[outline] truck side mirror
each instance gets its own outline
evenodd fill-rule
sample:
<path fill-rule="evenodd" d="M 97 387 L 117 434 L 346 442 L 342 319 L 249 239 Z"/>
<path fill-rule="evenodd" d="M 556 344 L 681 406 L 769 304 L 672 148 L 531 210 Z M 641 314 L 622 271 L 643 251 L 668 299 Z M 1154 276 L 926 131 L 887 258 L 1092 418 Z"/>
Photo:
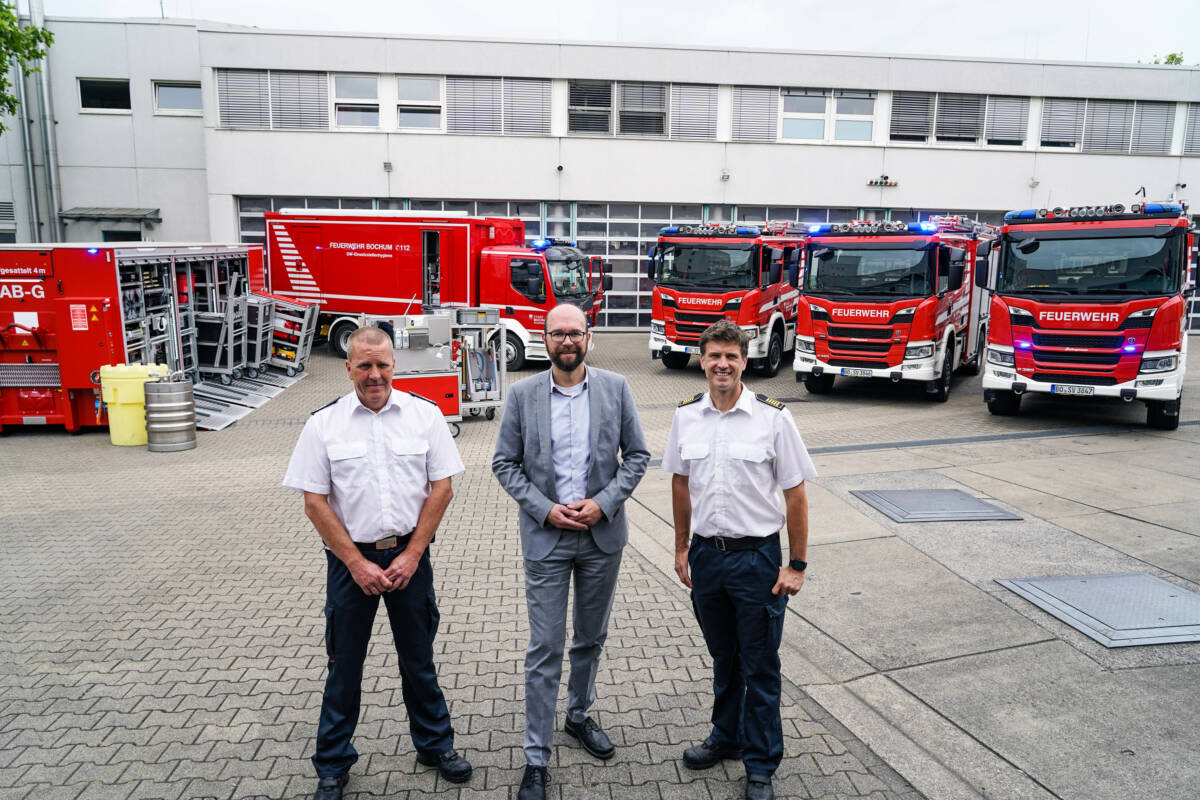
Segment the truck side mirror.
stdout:
<path fill-rule="evenodd" d="M 532 270 L 527 282 L 527 296 L 532 297 L 538 297 L 543 296 L 543 283 L 541 275 L 532 274 Z"/>
<path fill-rule="evenodd" d="M 983 241 L 978 244 L 976 253 L 977 259 L 986 259 L 991 250 L 992 243 L 989 239 L 988 241 Z"/>
<path fill-rule="evenodd" d="M 651 255 L 647 258 L 645 270 L 647 276 L 651 282 L 654 282 L 656 277 L 656 267 L 652 250 Z"/>
<path fill-rule="evenodd" d="M 788 285 L 793 288 L 798 288 L 799 270 L 798 264 L 793 263 L 788 266 Z"/>
<path fill-rule="evenodd" d="M 961 261 L 953 262 L 949 265 L 948 282 L 948 287 L 949 291 L 955 291 L 962 287 L 963 283 L 965 268 L 965 264 Z"/>
<path fill-rule="evenodd" d="M 780 262 L 774 260 L 770 263 L 768 275 L 768 284 L 773 285 L 780 281 L 782 270 L 782 266 Z"/>
<path fill-rule="evenodd" d="M 613 280 L 611 274 L 604 274 L 602 279 L 602 283 L 603 291 L 607 292 L 612 290 Z"/>
<path fill-rule="evenodd" d="M 990 288 L 990 262 L 987 257 L 977 258 L 975 265 L 974 284 L 977 288 L 986 290 Z"/>

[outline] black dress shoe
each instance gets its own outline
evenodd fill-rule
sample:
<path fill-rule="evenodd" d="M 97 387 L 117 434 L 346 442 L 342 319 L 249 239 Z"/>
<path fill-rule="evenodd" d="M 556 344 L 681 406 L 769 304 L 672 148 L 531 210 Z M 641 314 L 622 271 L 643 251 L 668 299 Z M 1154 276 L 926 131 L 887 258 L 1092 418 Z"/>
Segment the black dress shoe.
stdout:
<path fill-rule="evenodd" d="M 546 787 L 549 782 L 548 768 L 538 766 L 526 765 L 523 777 L 517 796 L 517 800 L 545 800 L 546 794 Z"/>
<path fill-rule="evenodd" d="M 578 740 L 586 751 L 599 759 L 609 759 L 615 754 L 615 748 L 609 739 L 594 720 L 589 717 L 581 723 L 575 723 L 567 719 L 564 728 L 565 732 Z"/>
<path fill-rule="evenodd" d="M 434 766 L 438 768 L 442 777 L 451 782 L 462 783 L 469 780 L 473 771 L 472 765 L 458 754 L 453 749 L 437 754 L 417 753 L 417 762 L 426 766 Z"/>
<path fill-rule="evenodd" d="M 707 769 L 726 759 L 736 759 L 742 757 L 742 748 L 737 745 L 720 745 L 710 737 L 702 743 L 685 750 L 683 756 L 683 761 L 686 767 L 695 770 Z"/>
<path fill-rule="evenodd" d="M 338 776 L 319 778 L 312 800 L 342 800 L 343 794 L 343 789 L 348 780 L 348 772 Z"/>
<path fill-rule="evenodd" d="M 748 775 L 745 793 L 745 800 L 774 800 L 775 795 L 773 789 L 771 776 L 767 775 Z"/>

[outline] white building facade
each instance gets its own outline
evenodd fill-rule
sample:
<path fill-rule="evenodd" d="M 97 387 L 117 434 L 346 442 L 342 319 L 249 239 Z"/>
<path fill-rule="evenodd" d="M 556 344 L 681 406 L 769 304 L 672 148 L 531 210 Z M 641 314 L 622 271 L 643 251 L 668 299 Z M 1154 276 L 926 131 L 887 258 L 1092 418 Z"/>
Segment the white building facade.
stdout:
<path fill-rule="evenodd" d="M 600 323 L 614 329 L 645 328 L 649 324 L 650 288 L 639 263 L 662 225 L 679 222 L 788 220 L 810 222 L 860 217 L 918 219 L 938 212 L 968 213 L 995 223 L 1007 209 L 1189 198 L 1189 186 L 1200 186 L 1200 70 L 1190 68 L 639 46 L 294 33 L 175 21 L 49 19 L 55 38 L 46 70 L 54 132 L 48 159 L 36 80 L 26 80 L 26 121 L 6 117 L 0 152 L 0 240 L 53 240 L 79 241 L 138 236 L 159 241 L 263 241 L 262 211 L 286 207 L 439 210 L 522 217 L 531 235 L 568 238 L 610 262 L 615 282 Z"/>

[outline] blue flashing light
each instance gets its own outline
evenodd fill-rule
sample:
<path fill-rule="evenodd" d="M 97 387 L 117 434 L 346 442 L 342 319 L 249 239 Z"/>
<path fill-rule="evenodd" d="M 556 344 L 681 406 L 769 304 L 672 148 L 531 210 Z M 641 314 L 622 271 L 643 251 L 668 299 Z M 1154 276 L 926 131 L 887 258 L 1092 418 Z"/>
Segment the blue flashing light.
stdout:
<path fill-rule="evenodd" d="M 831 225 L 827 224 L 814 224 L 808 226 L 808 233 L 815 234 L 826 232 L 831 229 Z"/>
<path fill-rule="evenodd" d="M 760 234 L 760 229 L 756 227 L 737 226 L 736 233 L 740 235 L 751 235 L 756 236 Z"/>
<path fill-rule="evenodd" d="M 660 228 L 660 235 L 668 235 L 677 234 L 679 230 L 678 226 L 669 226 Z"/>
<path fill-rule="evenodd" d="M 1025 209 L 1023 210 L 1016 210 L 1007 212 L 1004 217 L 1005 221 L 1028 219 L 1037 219 L 1037 209 Z"/>
<path fill-rule="evenodd" d="M 99 250 L 98 248 L 88 248 L 87 253 L 92 254 L 96 254 L 100 251 Z"/>
<path fill-rule="evenodd" d="M 531 241 L 529 245 L 531 249 L 542 251 L 550 247 L 552 243 L 550 239 L 543 238 L 539 238 Z"/>
<path fill-rule="evenodd" d="M 1123 350 L 1128 353 L 1133 353 L 1137 351 L 1137 346 L 1134 344 L 1124 345 Z"/>
<path fill-rule="evenodd" d="M 1032 344 L 1028 341 L 1018 341 L 1018 347 L 1022 349 L 1030 349 Z"/>
<path fill-rule="evenodd" d="M 937 226 L 934 222 L 924 221 L 926 222 L 914 223 L 909 223 L 908 228 L 909 231 L 925 233 L 933 233 L 938 230 Z"/>

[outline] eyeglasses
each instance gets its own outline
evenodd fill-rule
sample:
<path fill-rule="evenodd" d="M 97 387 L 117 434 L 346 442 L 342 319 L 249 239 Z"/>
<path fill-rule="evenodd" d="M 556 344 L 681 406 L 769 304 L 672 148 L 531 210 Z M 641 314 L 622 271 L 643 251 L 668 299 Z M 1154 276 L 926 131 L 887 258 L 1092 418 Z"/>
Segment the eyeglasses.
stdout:
<path fill-rule="evenodd" d="M 556 343 L 561 343 L 569 338 L 574 343 L 579 343 L 583 341 L 588 332 L 581 330 L 566 331 L 558 330 L 553 331 L 547 332 L 546 336 L 552 341 Z"/>

